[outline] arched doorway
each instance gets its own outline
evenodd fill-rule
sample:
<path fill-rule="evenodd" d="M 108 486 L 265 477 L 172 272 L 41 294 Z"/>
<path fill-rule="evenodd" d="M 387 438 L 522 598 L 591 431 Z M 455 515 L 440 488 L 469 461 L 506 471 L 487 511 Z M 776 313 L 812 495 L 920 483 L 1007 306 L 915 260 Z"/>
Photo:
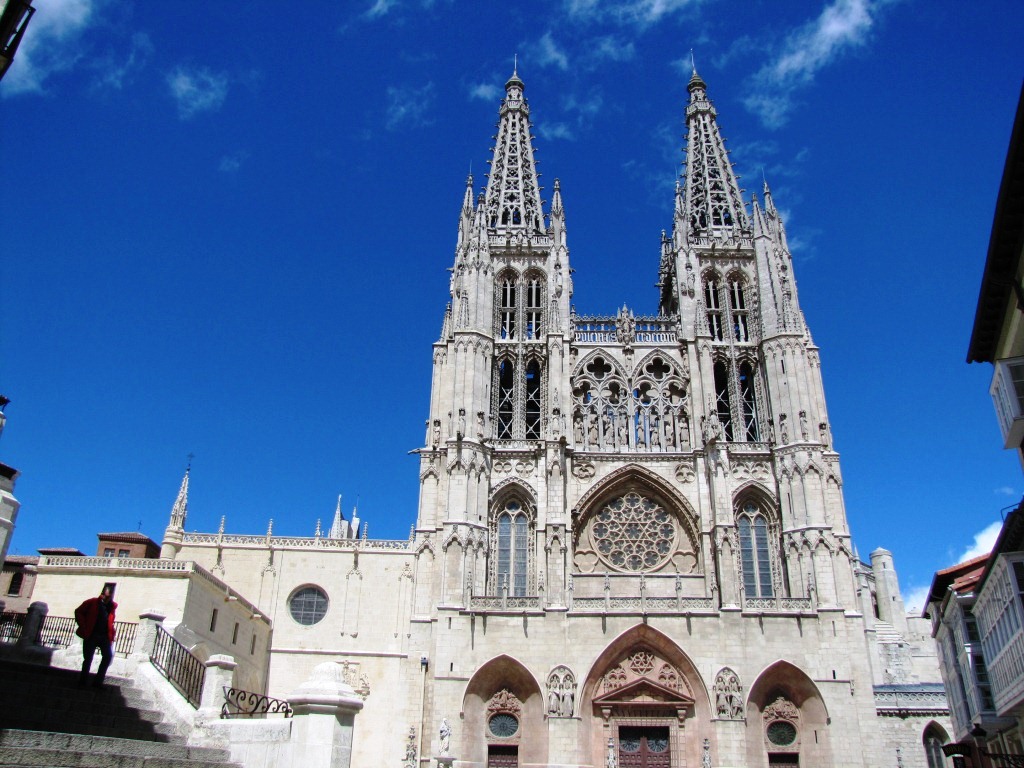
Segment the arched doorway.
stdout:
<path fill-rule="evenodd" d="M 501 655 L 487 662 L 479 668 L 468 683 L 463 701 L 463 723 L 459 760 L 490 768 L 511 768 L 531 764 L 546 764 L 548 755 L 547 730 L 544 719 L 544 699 L 539 684 L 522 663 L 508 655 Z"/>
<path fill-rule="evenodd" d="M 587 726 L 585 733 L 595 765 L 614 764 L 620 768 L 668 768 L 700 764 L 703 741 L 710 733 L 710 699 L 693 663 L 668 637 L 646 625 L 640 625 L 626 632 L 610 644 L 593 665 L 582 692 L 581 713 Z"/>
<path fill-rule="evenodd" d="M 824 768 L 832 764 L 828 724 L 829 718 L 823 699 L 817 687 L 807 674 L 791 663 L 780 660 L 766 668 L 751 685 L 746 707 L 747 737 L 747 765 L 752 767 L 792 768 L 803 767 Z"/>

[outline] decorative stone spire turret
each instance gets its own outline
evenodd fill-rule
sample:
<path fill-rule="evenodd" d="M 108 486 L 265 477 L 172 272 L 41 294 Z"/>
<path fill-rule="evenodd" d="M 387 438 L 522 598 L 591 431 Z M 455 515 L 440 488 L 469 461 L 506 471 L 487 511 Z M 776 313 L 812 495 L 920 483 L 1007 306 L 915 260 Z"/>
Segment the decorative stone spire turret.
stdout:
<path fill-rule="evenodd" d="M 171 511 L 170 520 L 170 526 L 178 528 L 183 528 L 187 517 L 190 469 L 189 467 L 185 473 L 177 496 Z"/>
<path fill-rule="evenodd" d="M 163 538 L 160 557 L 164 559 L 174 559 L 181 547 L 184 535 L 184 527 L 187 516 L 190 470 L 190 465 L 186 470 L 178 493 L 170 514 L 170 519 Z"/>
<path fill-rule="evenodd" d="M 542 206 L 530 131 L 529 107 L 523 94 L 524 84 L 514 71 L 505 86 L 506 96 L 500 107 L 498 129 L 485 195 L 487 227 L 503 232 L 525 231 L 529 233 L 540 232 L 544 229 Z"/>
<path fill-rule="evenodd" d="M 345 539 L 350 538 L 349 524 L 345 519 L 342 510 L 342 496 L 339 494 L 336 508 L 333 520 L 328 536 L 331 539 Z"/>
<path fill-rule="evenodd" d="M 724 237 L 750 228 L 738 185 L 716 121 L 717 112 L 707 96 L 707 85 L 694 69 L 688 85 L 690 100 L 686 110 L 688 132 L 685 183 L 682 200 L 677 197 L 676 214 L 676 231 L 688 243 L 700 238 Z"/>

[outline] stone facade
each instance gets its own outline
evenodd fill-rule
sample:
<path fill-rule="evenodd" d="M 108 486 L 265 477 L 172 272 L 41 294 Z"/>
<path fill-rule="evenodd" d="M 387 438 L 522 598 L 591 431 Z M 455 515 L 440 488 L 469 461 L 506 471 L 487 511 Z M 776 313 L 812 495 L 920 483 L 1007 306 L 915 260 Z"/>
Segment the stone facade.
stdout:
<path fill-rule="evenodd" d="M 928 633 L 905 615 L 891 554 L 881 549 L 863 564 L 853 550 L 816 348 L 801 312 L 785 230 L 768 186 L 748 207 L 742 200 L 703 80 L 695 72 L 688 85 L 686 170 L 676 190 L 672 233 L 662 238 L 657 315 L 644 316 L 624 307 L 611 316 L 576 314 L 562 189 L 556 178 L 549 210 L 541 201 L 523 82 L 515 75 L 507 82 L 486 189 L 480 192 L 467 180 L 442 334 L 434 345 L 430 408 L 419 458 L 421 489 L 414 529 L 408 541 L 367 540 L 337 511 L 331 531 L 310 539 L 185 533 L 188 477 L 172 513 L 161 555 L 200 562 L 274 619 L 269 694 L 291 691 L 319 662 L 338 661 L 364 700 L 353 747 L 355 764 L 426 766 L 436 756 L 463 765 L 627 766 L 926 766 L 925 728 L 950 729 Z M 898 693 L 922 706 L 894 706 Z"/>

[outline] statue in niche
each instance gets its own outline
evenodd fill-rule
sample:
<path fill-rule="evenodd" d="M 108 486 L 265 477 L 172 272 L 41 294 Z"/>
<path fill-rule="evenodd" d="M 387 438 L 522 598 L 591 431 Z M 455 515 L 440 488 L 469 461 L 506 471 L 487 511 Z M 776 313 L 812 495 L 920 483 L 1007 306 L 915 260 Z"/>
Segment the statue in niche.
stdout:
<path fill-rule="evenodd" d="M 802 440 L 807 441 L 809 438 L 809 433 L 807 416 L 805 411 L 801 410 L 799 413 L 799 421 Z"/>
<path fill-rule="evenodd" d="M 601 420 L 602 421 L 603 443 L 604 447 L 611 449 L 613 446 L 613 431 L 610 413 L 606 410 L 602 413 Z"/>
<path fill-rule="evenodd" d="M 561 695 L 559 683 L 549 683 L 548 704 L 547 713 L 551 716 L 559 716 L 561 712 Z"/>
<path fill-rule="evenodd" d="M 829 437 L 829 431 L 827 422 L 822 421 L 819 425 L 819 435 L 821 444 L 827 449 L 831 448 Z"/>
<path fill-rule="evenodd" d="M 439 445 L 441 437 L 441 421 L 437 418 L 433 423 L 433 444 L 435 447 Z"/>
<path fill-rule="evenodd" d="M 560 715 L 563 717 L 572 717 L 574 708 L 574 695 L 575 691 L 574 686 L 567 683 L 562 686 L 561 697 L 561 706 Z"/>
<path fill-rule="evenodd" d="M 627 416 L 625 408 L 623 406 L 619 411 L 617 419 L 617 433 L 618 447 L 621 451 L 628 447 L 627 425 Z"/>
<path fill-rule="evenodd" d="M 680 444 L 682 448 L 689 448 L 690 444 L 690 433 L 689 420 L 684 410 L 680 407 L 679 418 L 680 440 Z"/>
<path fill-rule="evenodd" d="M 460 408 L 459 411 L 457 438 L 462 439 L 466 434 L 466 416 L 464 408 Z"/>
<path fill-rule="evenodd" d="M 451 726 L 446 718 L 443 718 L 439 729 L 440 745 L 440 755 L 445 756 L 450 755 Z"/>
<path fill-rule="evenodd" d="M 789 433 L 787 421 L 787 416 L 785 413 L 781 413 L 779 419 L 779 424 L 781 443 L 784 445 L 789 443 Z"/>
<path fill-rule="evenodd" d="M 743 692 L 738 676 L 734 671 L 727 667 L 721 670 L 716 677 L 715 684 L 715 696 L 717 717 L 724 719 L 743 719 Z"/>
<path fill-rule="evenodd" d="M 660 443 L 660 434 L 661 428 L 659 423 L 655 422 L 651 424 L 650 437 L 650 446 L 652 450 L 659 450 L 661 446 Z"/>
<path fill-rule="evenodd" d="M 561 413 L 559 407 L 553 407 L 550 422 L 552 426 L 552 436 L 557 439 L 561 434 Z"/>
<path fill-rule="evenodd" d="M 722 438 L 722 426 L 716 409 L 712 408 L 704 421 L 703 430 L 703 436 L 705 444 Z"/>
<path fill-rule="evenodd" d="M 598 423 L 597 416 L 593 411 L 589 411 L 587 415 L 588 427 L 588 438 L 587 443 L 589 447 L 597 448 L 599 444 Z"/>
<path fill-rule="evenodd" d="M 477 436 L 480 440 L 484 437 L 485 431 L 485 414 L 482 410 L 477 413 Z"/>
<path fill-rule="evenodd" d="M 582 415 L 577 411 L 576 411 L 573 418 L 574 426 L 574 436 L 576 444 L 581 447 L 583 446 L 584 440 L 583 422 Z"/>

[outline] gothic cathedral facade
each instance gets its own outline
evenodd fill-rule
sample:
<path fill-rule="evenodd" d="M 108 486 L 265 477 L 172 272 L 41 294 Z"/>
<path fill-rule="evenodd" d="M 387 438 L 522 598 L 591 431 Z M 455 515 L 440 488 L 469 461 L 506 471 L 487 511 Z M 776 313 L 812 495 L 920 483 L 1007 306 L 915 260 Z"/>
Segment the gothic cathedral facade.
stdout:
<path fill-rule="evenodd" d="M 695 71 L 688 84 L 686 166 L 676 190 L 671 236 L 661 237 L 658 314 L 644 317 L 624 307 L 612 316 L 576 315 L 565 211 L 557 179 L 546 212 L 536 169 L 525 86 L 515 73 L 506 85 L 486 188 L 479 194 L 467 180 L 441 338 L 434 344 L 429 418 L 418 458 L 421 490 L 414 532 L 407 543 L 363 540 L 338 512 L 330 534 L 310 540 L 184 533 L 184 511 L 173 517 L 165 539 L 164 556 L 194 559 L 215 570 L 275 619 L 270 678 L 272 696 L 293 689 L 313 664 L 332 659 L 354 667 L 367 704 L 356 722 L 355 765 L 431 766 L 437 756 L 461 766 L 649 766 L 926 766 L 924 731 L 949 728 L 926 630 L 907 622 L 888 552 L 878 550 L 868 567 L 853 552 L 821 378 L 819 354 L 801 312 L 786 233 L 767 185 L 749 209 L 742 198 L 704 81 Z M 891 718 L 878 695 L 888 687 L 917 693 L 920 707 Z"/>

